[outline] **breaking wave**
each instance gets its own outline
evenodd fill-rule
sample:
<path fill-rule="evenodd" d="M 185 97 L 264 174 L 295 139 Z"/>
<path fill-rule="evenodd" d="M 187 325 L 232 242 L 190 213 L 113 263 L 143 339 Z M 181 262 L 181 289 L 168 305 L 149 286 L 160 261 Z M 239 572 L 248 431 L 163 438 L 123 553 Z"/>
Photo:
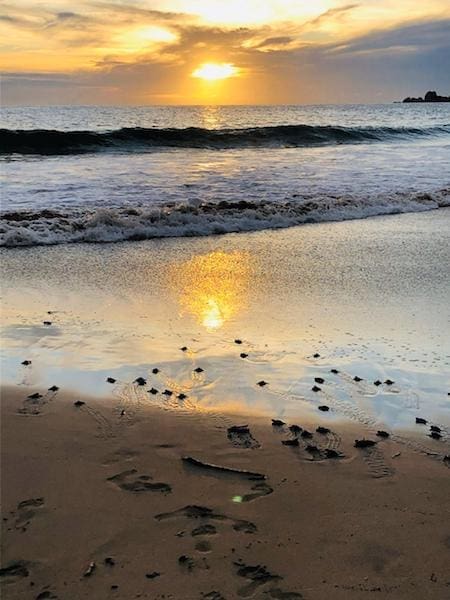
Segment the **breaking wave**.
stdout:
<path fill-rule="evenodd" d="M 430 193 L 408 193 L 386 194 L 372 198 L 347 196 L 341 197 L 296 197 L 280 202 L 251 202 L 244 200 L 233 202 L 226 201 L 197 203 L 189 202 L 161 206 L 130 208 L 103 208 L 91 209 L 81 208 L 68 211 L 53 210 L 4 212 L 0 217 L 0 246 L 14 247 L 71 243 L 101 243 L 144 240 L 152 238 L 198 236 L 281 228 L 307 223 L 356 219 L 379 215 L 426 211 L 450 206 L 450 187 Z"/>
<path fill-rule="evenodd" d="M 117 130 L 101 132 L 97 131 L 23 130 L 0 129 L 0 154 L 58 155 L 105 151 L 126 152 L 150 150 L 160 148 L 188 148 L 221 149 L 261 147 L 303 147 L 323 145 L 365 143 L 450 135 L 450 125 L 443 125 L 419 128 L 403 127 L 348 127 L 297 125 L 259 127 L 239 129 L 207 129 L 191 127 L 183 129 L 169 128 L 122 128 Z"/>

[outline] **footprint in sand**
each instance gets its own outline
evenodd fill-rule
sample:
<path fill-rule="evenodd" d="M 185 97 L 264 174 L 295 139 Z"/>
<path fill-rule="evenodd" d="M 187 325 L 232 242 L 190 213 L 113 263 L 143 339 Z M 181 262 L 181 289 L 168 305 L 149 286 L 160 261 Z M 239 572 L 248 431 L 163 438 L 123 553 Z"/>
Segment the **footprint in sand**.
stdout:
<path fill-rule="evenodd" d="M 363 450 L 363 459 L 367 465 L 370 476 L 374 478 L 379 478 L 390 477 L 395 473 L 395 469 L 387 464 L 385 458 L 384 454 L 378 447 L 374 446 Z"/>
<path fill-rule="evenodd" d="M 44 498 L 40 497 L 26 500 L 20 502 L 17 507 L 17 513 L 16 520 L 14 525 L 17 530 L 26 531 L 28 526 L 35 515 L 37 510 L 41 508 L 44 504 Z"/>
<path fill-rule="evenodd" d="M 41 394 L 38 392 L 31 394 L 23 401 L 22 406 L 18 411 L 19 414 L 36 416 L 40 414 L 42 409 L 44 405 L 53 400 L 56 395 L 58 390 L 48 390 L 45 394 Z"/>
<path fill-rule="evenodd" d="M 27 561 L 22 560 L 18 560 L 10 563 L 10 564 L 0 569 L 0 578 L 3 579 L 4 578 L 6 582 L 28 577 L 30 573 L 29 571 L 30 563 Z"/>
<path fill-rule="evenodd" d="M 259 588 L 267 584 L 280 581 L 284 578 L 281 576 L 270 572 L 265 565 L 258 564 L 254 566 L 245 564 L 241 559 L 233 564 L 237 569 L 237 575 L 248 580 L 247 584 L 237 590 L 237 595 L 243 598 L 251 597 Z M 302 594 L 295 592 L 284 592 L 281 588 L 277 587 L 264 590 L 264 594 L 271 598 L 278 600 L 294 600 L 303 598 Z"/>
<path fill-rule="evenodd" d="M 116 484 L 120 489 L 136 493 L 147 492 L 152 492 L 171 493 L 171 487 L 169 484 L 161 482 L 153 482 L 151 476 L 147 475 L 136 475 L 137 471 L 135 468 L 130 470 L 127 470 L 108 478 L 107 481 L 110 481 Z"/>
<path fill-rule="evenodd" d="M 207 507 L 195 505 L 188 505 L 186 506 L 171 512 L 158 514 L 154 518 L 159 521 L 181 518 L 189 520 L 200 520 L 202 527 L 208 526 L 211 527 L 210 521 L 222 522 L 225 523 L 230 524 L 235 531 L 247 533 L 251 534 L 256 532 L 257 528 L 255 524 L 249 521 L 239 519 L 235 519 L 226 515 L 216 513 L 211 509 Z M 197 531 L 201 528 L 197 527 Z"/>

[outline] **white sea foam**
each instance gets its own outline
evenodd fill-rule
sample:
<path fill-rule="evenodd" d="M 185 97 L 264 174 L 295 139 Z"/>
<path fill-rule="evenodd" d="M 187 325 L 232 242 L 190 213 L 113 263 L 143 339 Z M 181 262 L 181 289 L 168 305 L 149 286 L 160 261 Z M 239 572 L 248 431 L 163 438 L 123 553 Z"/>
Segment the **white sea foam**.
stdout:
<path fill-rule="evenodd" d="M 169 237 L 198 236 L 281 228 L 308 223 L 366 218 L 371 216 L 424 211 L 450 206 L 450 187 L 430 193 L 399 193 L 374 197 L 370 199 L 348 196 L 338 197 L 297 198 L 281 203 L 248 201 L 211 203 L 181 203 L 176 205 L 147 208 L 118 208 L 80 209 L 69 212 L 43 210 L 35 212 L 12 212 L 3 214 L 0 229 L 0 245 L 9 247 L 74 243 L 101 243 Z"/>

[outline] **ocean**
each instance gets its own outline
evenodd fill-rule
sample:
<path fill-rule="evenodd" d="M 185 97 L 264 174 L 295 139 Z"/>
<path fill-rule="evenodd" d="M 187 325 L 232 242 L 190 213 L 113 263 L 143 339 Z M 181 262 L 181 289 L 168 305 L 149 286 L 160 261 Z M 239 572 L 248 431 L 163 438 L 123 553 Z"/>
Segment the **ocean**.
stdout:
<path fill-rule="evenodd" d="M 70 243 L 131 241 L 163 237 L 197 236 L 280 228 L 307 223 L 356 219 L 378 215 L 425 211 L 450 206 L 450 104 L 392 104 L 388 105 L 143 107 L 59 107 L 3 108 L 0 122 L 1 204 L 0 245 L 11 247 Z"/>

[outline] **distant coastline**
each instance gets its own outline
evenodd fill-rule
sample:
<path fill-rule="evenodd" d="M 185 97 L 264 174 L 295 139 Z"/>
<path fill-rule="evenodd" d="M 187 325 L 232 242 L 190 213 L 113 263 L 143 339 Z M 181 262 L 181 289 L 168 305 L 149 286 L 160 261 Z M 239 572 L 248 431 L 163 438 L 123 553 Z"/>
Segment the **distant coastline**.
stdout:
<path fill-rule="evenodd" d="M 450 102 L 450 96 L 441 96 L 436 93 L 436 91 L 428 91 L 424 98 L 420 97 L 414 98 L 416 97 L 408 97 L 403 100 L 403 103 L 410 103 L 443 102 Z"/>

